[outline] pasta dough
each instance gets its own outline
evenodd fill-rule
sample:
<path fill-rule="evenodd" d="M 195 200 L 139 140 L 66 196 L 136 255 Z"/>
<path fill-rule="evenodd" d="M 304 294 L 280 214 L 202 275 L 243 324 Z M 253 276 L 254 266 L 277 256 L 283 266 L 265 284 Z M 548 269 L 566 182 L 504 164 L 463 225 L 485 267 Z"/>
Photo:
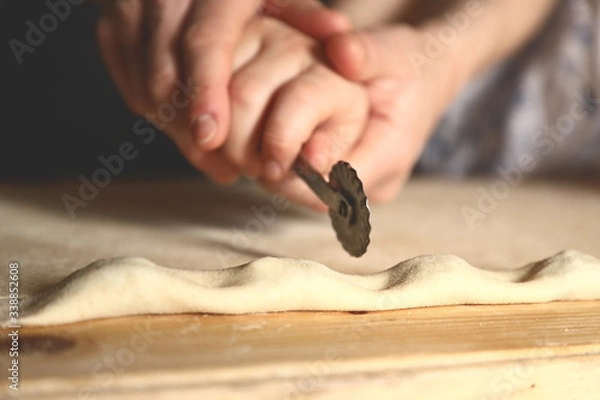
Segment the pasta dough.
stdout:
<path fill-rule="evenodd" d="M 475 268 L 462 259 L 451 255 L 431 255 L 412 258 L 378 274 L 368 275 L 349 275 L 334 271 L 323 265 L 312 261 L 267 257 L 235 268 L 195 271 L 166 268 L 142 258 L 123 258 L 97 261 L 73 273 L 46 290 L 21 302 L 20 323 L 24 325 L 45 325 L 60 324 L 92 319 L 144 314 L 188 313 L 192 312 L 234 314 L 301 310 L 366 311 L 463 304 L 496 304 L 544 302 L 560 300 L 585 300 L 600 299 L 600 260 L 582 253 L 566 251 L 547 259 L 508 271 L 492 271 Z"/>

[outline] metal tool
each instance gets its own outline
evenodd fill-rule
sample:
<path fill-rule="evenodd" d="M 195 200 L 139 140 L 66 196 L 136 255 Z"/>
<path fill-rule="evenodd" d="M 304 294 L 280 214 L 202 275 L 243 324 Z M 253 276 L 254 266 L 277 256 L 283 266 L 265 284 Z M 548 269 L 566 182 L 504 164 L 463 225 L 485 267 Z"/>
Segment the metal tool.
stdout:
<path fill-rule="evenodd" d="M 293 165 L 293 169 L 307 184 L 313 191 L 329 208 L 329 214 L 338 239 L 349 254 L 355 257 L 360 257 L 365 253 L 370 242 L 369 236 L 371 231 L 370 218 L 370 211 L 368 205 L 368 200 L 363 188 L 363 185 L 356 172 L 349 163 L 342 161 L 337 162 L 329 173 L 329 183 L 300 156 Z"/>

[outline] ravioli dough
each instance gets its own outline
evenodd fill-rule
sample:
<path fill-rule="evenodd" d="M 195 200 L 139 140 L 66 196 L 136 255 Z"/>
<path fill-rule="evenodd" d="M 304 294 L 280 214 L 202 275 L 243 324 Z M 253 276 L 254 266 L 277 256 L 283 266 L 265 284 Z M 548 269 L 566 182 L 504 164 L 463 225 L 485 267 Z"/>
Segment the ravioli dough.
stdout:
<path fill-rule="evenodd" d="M 562 300 L 587 300 L 600 299 L 600 260 L 588 255 L 572 251 L 566 251 L 544 260 L 510 271 L 491 271 L 475 268 L 462 259 L 452 255 L 431 255 L 412 258 L 378 274 L 368 275 L 350 275 L 337 272 L 321 264 L 311 261 L 268 257 L 238 267 L 216 270 L 194 271 L 165 268 L 143 258 L 122 258 L 97 261 L 71 274 L 55 285 L 36 295 L 21 301 L 21 325 L 46 325 L 70 323 L 85 320 L 143 314 L 204 313 L 238 314 L 300 310 L 339 311 L 368 311 L 464 304 L 489 304 L 532 303 Z"/>

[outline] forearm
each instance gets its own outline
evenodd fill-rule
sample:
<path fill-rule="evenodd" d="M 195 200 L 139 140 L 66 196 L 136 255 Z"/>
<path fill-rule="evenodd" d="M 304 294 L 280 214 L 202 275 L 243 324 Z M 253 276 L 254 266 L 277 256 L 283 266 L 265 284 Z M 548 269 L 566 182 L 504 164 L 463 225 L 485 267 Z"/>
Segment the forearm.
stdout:
<path fill-rule="evenodd" d="M 410 7 L 414 0 L 376 0 L 372 1 L 358 0 L 335 0 L 331 2 L 331 8 L 340 11 L 350 19 L 354 27 L 358 29 L 387 23 L 395 21 L 401 15 Z"/>
<path fill-rule="evenodd" d="M 420 27 L 424 32 L 439 35 L 439 31 L 449 26 L 458 32 L 459 39 L 454 47 L 459 52 L 462 48 L 472 50 L 476 49 L 481 59 L 477 63 L 481 63 L 484 67 L 504 57 L 518 48 L 531 37 L 545 20 L 559 0 L 530 0 L 525 7 L 523 1 L 515 0 L 379 0 L 372 2 L 361 0 L 333 0 L 330 6 L 348 16 L 356 29 L 382 25 L 391 22 L 404 23 Z M 454 25 L 452 18 L 462 14 L 467 14 L 466 29 L 461 30 Z"/>
<path fill-rule="evenodd" d="M 418 28 L 430 41 L 436 41 L 441 48 L 437 57 L 444 58 L 445 65 L 452 69 L 453 78 L 448 91 L 448 101 L 469 81 L 478 73 L 515 52 L 531 39 L 547 19 L 559 0 L 529 0 L 525 7 L 522 0 L 465 0 L 458 2 L 449 10 L 420 24 Z M 427 46 L 424 52 L 427 57 Z"/>
<path fill-rule="evenodd" d="M 363 0 L 334 0 L 330 6 L 346 14 L 357 28 L 364 28 L 382 26 L 394 22 L 413 26 L 423 34 L 424 42 L 421 54 L 424 64 L 440 64 L 453 75 L 444 94 L 444 103 L 448 103 L 462 87 L 479 72 L 512 54 L 531 38 L 547 18 L 559 0 L 529 0 L 525 6 L 523 0 L 379 0 L 370 2 Z"/>
<path fill-rule="evenodd" d="M 352 22 L 354 27 L 358 29 L 379 26 L 386 24 L 395 22 L 404 23 L 412 25 L 418 25 L 436 16 L 440 15 L 455 7 L 464 0 L 376 0 L 372 1 L 360 0 L 334 0 L 330 2 L 331 8 L 341 12 L 347 16 Z"/>

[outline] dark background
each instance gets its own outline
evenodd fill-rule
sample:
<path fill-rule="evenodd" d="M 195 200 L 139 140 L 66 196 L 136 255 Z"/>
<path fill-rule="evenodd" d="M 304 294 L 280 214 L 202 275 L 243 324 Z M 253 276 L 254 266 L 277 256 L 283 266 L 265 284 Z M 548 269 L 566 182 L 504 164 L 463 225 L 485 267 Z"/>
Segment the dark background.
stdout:
<path fill-rule="evenodd" d="M 44 0 L 0 0 L 0 35 L 2 42 L 0 61 L 0 90 L 2 101 L 2 138 L 0 142 L 0 179 L 61 177 L 75 179 L 81 174 L 87 175 L 101 166 L 98 160 L 99 155 L 109 156 L 116 153 L 123 141 L 131 141 L 139 150 L 139 155 L 133 160 L 127 162 L 121 175 L 156 175 L 195 174 L 168 139 L 160 134 L 149 144 L 144 144 L 133 133 L 133 124 L 138 118 L 129 112 L 103 65 L 95 37 L 95 28 L 98 11 L 96 6 L 85 0 L 82 5 L 72 6 L 70 15 L 63 21 L 59 21 L 56 29 L 46 35 L 44 42 L 34 48 L 33 52 L 22 54 L 23 63 L 19 64 L 8 42 L 13 38 L 26 44 L 27 20 L 31 20 L 38 28 L 40 17 L 51 12 Z"/>

